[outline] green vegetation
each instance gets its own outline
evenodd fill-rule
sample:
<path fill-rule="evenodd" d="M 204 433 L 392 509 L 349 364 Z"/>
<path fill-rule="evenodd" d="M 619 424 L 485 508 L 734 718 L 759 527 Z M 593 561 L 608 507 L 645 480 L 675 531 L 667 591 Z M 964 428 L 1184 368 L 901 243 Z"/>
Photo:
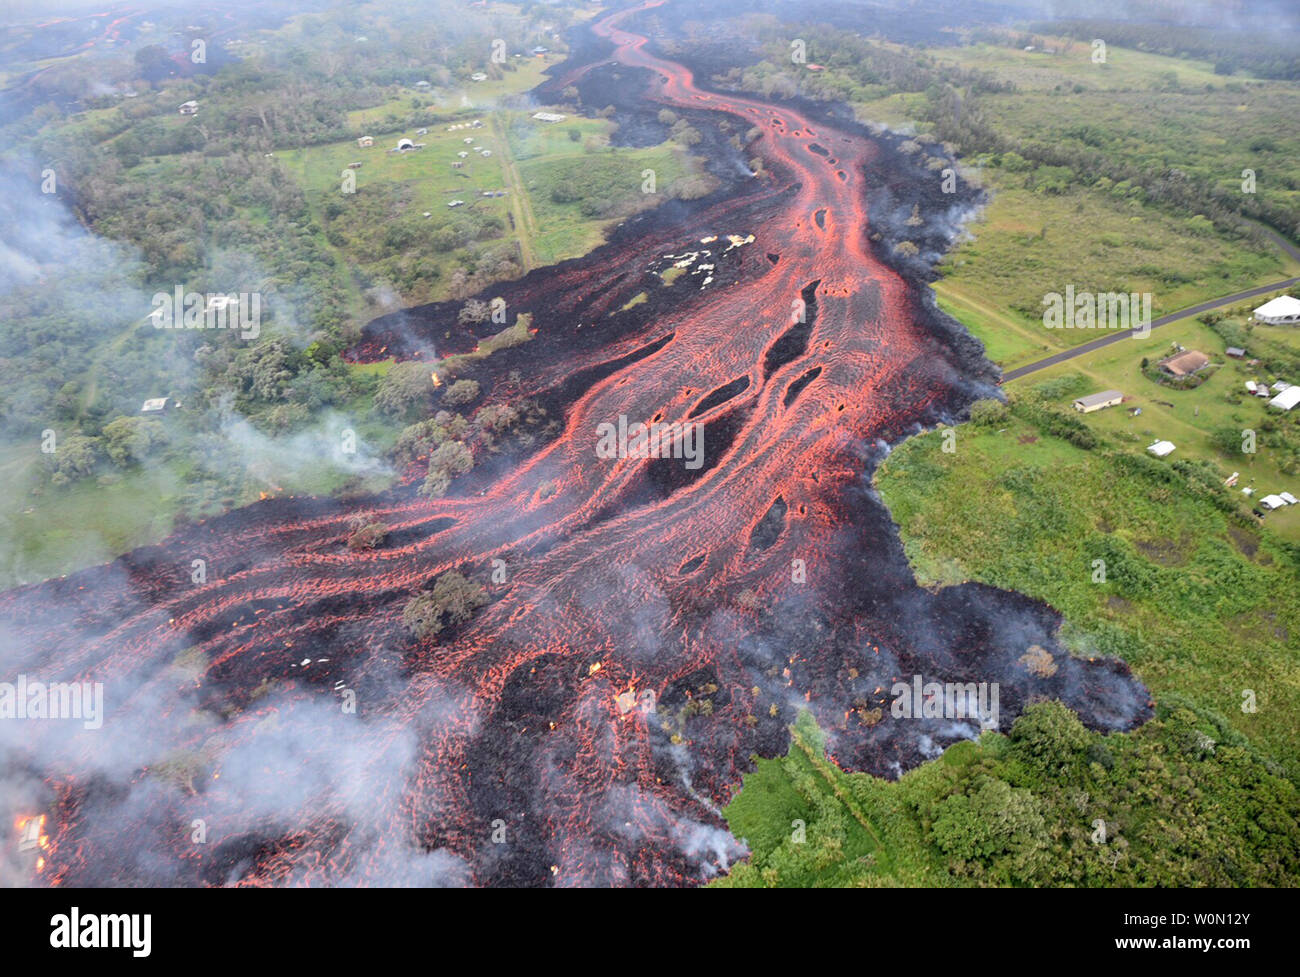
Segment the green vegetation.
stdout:
<path fill-rule="evenodd" d="M 530 193 L 540 231 L 535 240 L 539 262 L 550 263 L 590 250 L 600 240 L 604 228 L 672 197 L 692 198 L 704 195 L 713 185 L 708 178 L 698 175 L 685 150 L 670 143 L 663 146 L 640 149 L 617 149 L 602 155 L 571 154 L 554 158 L 541 158 L 519 163 L 519 172 Z M 654 172 L 655 192 L 644 192 L 647 170 Z"/>
<path fill-rule="evenodd" d="M 1185 319 L 1157 330 L 1144 340 L 1126 340 L 1010 382 L 1007 389 L 1014 397 L 1029 391 L 1048 391 L 1057 407 L 1067 410 L 1072 397 L 1105 389 L 1119 389 L 1125 396 L 1125 404 L 1086 415 L 1079 420 L 1099 437 L 1129 453 L 1139 453 L 1155 440 L 1170 440 L 1177 446 L 1173 459 L 1208 464 L 1220 483 L 1236 471 L 1240 478 L 1235 488 L 1223 492 L 1225 503 L 1243 517 L 1250 513 L 1258 496 L 1300 488 L 1300 412 L 1281 413 L 1245 389 L 1247 379 L 1267 384 L 1300 378 L 1300 330 L 1248 323 L 1248 306 L 1257 302 L 1197 319 Z M 1182 390 L 1157 377 L 1156 363 L 1174 350 L 1175 344 L 1207 354 L 1212 364 L 1197 376 L 1202 381 Z M 1300 543 L 1300 507 L 1287 507 L 1264 515 L 1267 527 L 1280 538 Z M 1248 356 L 1240 361 L 1224 355 L 1228 345 L 1246 348 Z M 1252 488 L 1254 499 L 1241 493 L 1244 488 Z"/>
<path fill-rule="evenodd" d="M 1212 63 L 1215 76 L 1228 76 L 1242 70 L 1261 78 L 1300 80 L 1300 59 L 1284 37 L 1261 36 L 1259 32 L 1241 32 L 1166 23 L 1152 24 L 1093 19 L 1057 21 L 1049 29 L 1077 39 L 1107 37 L 1115 45 L 1171 56 L 1197 58 Z M 1042 30 L 1044 25 L 1032 25 L 1033 30 Z"/>
<path fill-rule="evenodd" d="M 846 774 L 825 757 L 825 739 L 808 712 L 798 717 L 787 757 L 760 760 L 724 813 L 732 832 L 747 842 L 753 854 L 714 887 L 901 886 L 1215 886 L 1294 885 L 1300 870 L 1300 793 L 1220 718 L 1173 701 L 1134 733 L 1103 736 L 1085 729 L 1073 713 L 1058 703 L 1032 704 L 1005 735 L 986 732 L 978 742 L 962 742 L 893 783 L 864 774 Z"/>
<path fill-rule="evenodd" d="M 48 163 L 91 237 L 69 226 L 62 289 L 41 280 L 9 290 L 0 305 L 0 413 L 7 435 L 2 461 L 14 490 L 0 509 L 15 545 L 0 567 L 0 585 L 66 572 L 162 537 L 179 520 L 201 518 L 271 493 L 377 490 L 393 478 L 381 459 L 397 440 L 391 416 L 411 423 L 433 409 L 429 366 L 349 365 L 339 355 L 373 316 L 407 305 L 467 296 L 543 264 L 586 253 L 619 218 L 673 194 L 701 193 L 700 170 L 684 130 L 659 147 L 612 149 L 613 121 L 573 115 L 562 127 L 532 119 L 522 96 L 564 53 L 522 56 L 591 11 L 496 2 L 472 9 L 443 0 L 418 6 L 400 1 L 358 11 L 307 13 L 242 39 L 234 62 L 211 74 L 177 78 L 165 53 L 146 33 L 141 43 L 46 65 L 27 93 L 52 99 L 6 127 L 3 159 L 19 172 Z M 246 340 L 225 330 L 160 330 L 143 321 L 152 292 L 256 290 L 261 300 L 260 335 Z M 496 350 L 531 338 L 519 323 L 439 367 L 448 378 Z M 501 451 L 513 430 L 490 410 L 470 449 Z M 485 394 L 467 378 L 442 395 L 447 408 L 466 407 Z M 501 37 L 513 54 L 504 64 L 485 63 L 484 36 Z M 138 417 L 143 400 L 170 396 L 174 409 L 154 421 Z M 134 95 L 83 95 L 105 78 Z M 56 433 L 57 451 L 42 455 L 37 442 L 47 429 Z M 642 193 L 645 167 L 658 173 L 658 194 Z M 176 106 L 193 98 L 201 106 L 196 116 L 180 116 Z M 405 136 L 424 148 L 390 153 Z M 545 209 L 545 225 L 533 213 L 535 197 Z"/>
<path fill-rule="evenodd" d="M 1110 46 L 1104 63 L 1093 62 L 1091 44 L 1050 38 L 1025 51 L 1025 38 L 1012 32 L 980 31 L 968 38 L 982 43 L 925 50 L 871 40 L 812 24 L 799 26 L 810 56 L 825 69 L 814 73 L 790 62 L 786 26 L 772 23 L 759 28 L 770 56 L 753 66 L 728 72 L 722 81 L 770 94 L 854 102 L 866 116 L 893 123 L 909 120 L 920 129 L 919 143 L 942 141 L 970 162 L 984 155 L 1015 153 L 1038 185 L 1118 191 L 1165 208 L 1184 220 L 1200 214 L 1231 239 L 1246 239 L 1261 251 L 1266 242 L 1240 218 L 1263 220 L 1285 235 L 1300 235 L 1300 181 L 1293 167 L 1300 138 L 1291 122 L 1300 104 L 1300 92 L 1287 82 L 1239 81 L 1217 77 L 1210 65 Z M 1242 192 L 1243 168 L 1256 171 L 1254 191 Z"/>
<path fill-rule="evenodd" d="M 922 434 L 899 447 L 877 473 L 877 483 L 901 531 L 908 556 L 922 584 L 951 584 L 970 579 L 1025 593 L 1050 603 L 1066 617 L 1062 638 L 1077 654 L 1122 656 L 1161 702 L 1176 694 L 1206 715 L 1217 715 L 1294 775 L 1300 772 L 1300 735 L 1294 722 L 1300 667 L 1292 650 L 1300 626 L 1300 600 L 1295 587 L 1300 551 L 1244 516 L 1216 470 L 1203 461 L 1153 459 L 1136 446 L 1119 445 L 1090 423 L 1097 415 L 1123 420 L 1118 407 L 1081 420 L 1056 406 L 1064 384 L 1054 380 L 1055 389 L 1016 392 L 1004 421 L 959 428 L 955 453 L 943 453 L 938 433 Z M 1051 433 L 1048 418 L 1071 420 L 1097 441 L 1089 450 Z M 1253 690 L 1258 710 L 1242 711 L 1246 690 Z"/>
<path fill-rule="evenodd" d="M 1090 332 L 1043 328 L 1043 295 L 1072 284 L 1080 291 L 1151 293 L 1154 317 L 1297 273 L 1297 262 L 1282 253 L 1256 222 L 1264 222 L 1292 240 L 1300 235 L 1300 136 L 1292 122 L 1300 108 L 1300 92 L 1292 83 L 1224 78 L 1214 65 L 1111 46 L 1104 63 L 1093 63 L 1091 44 L 1067 38 L 1030 36 L 1007 30 L 974 30 L 965 44 L 924 50 L 858 37 L 810 24 L 798 29 L 821 72 L 790 64 L 787 29 L 758 24 L 770 55 L 752 67 L 731 70 L 718 80 L 766 94 L 848 100 L 863 119 L 912 128 L 920 134 L 901 146 L 931 170 L 948 165 L 929 148 L 938 143 L 961 160 L 968 179 L 987 185 L 992 200 L 970 228 L 973 238 L 958 244 L 943 262 L 935 289 L 941 305 L 985 343 L 991 358 L 1008 370 L 1094 337 Z M 1107 37 L 1129 36 L 1118 26 Z"/>
<path fill-rule="evenodd" d="M 454 627 L 468 622 L 477 609 L 487 604 L 489 599 L 484 587 L 456 571 L 447 571 L 438 577 L 431 591 L 423 591 L 410 599 L 403 610 L 403 622 L 416 638 L 421 640 L 437 636 L 445 627 Z"/>
<path fill-rule="evenodd" d="M 934 286 L 941 303 L 987 345 L 990 357 L 1006 370 L 1035 361 L 1061 349 L 1097 338 L 1096 330 L 1046 329 L 1043 323 L 1043 296 L 1073 283 L 1078 292 L 1152 293 L 1152 319 L 1203 300 L 1226 295 L 1285 276 L 1287 269 L 1275 253 L 1250 250 L 1214 234 L 1197 234 L 1185 222 L 1151 205 L 1079 188 L 1048 194 L 1019 184 L 1025 177 L 998 169 L 988 173 L 994 201 L 969 228 L 975 238 L 956 247 L 940 265 L 942 277 Z"/>

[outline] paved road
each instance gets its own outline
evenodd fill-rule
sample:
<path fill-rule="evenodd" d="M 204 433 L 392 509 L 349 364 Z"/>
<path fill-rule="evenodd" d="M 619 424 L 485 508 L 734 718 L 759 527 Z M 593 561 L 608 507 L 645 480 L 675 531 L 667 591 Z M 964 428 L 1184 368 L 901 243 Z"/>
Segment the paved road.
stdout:
<path fill-rule="evenodd" d="M 1109 345 L 1132 337 L 1136 331 L 1132 329 L 1108 333 L 1100 338 L 1058 353 L 1036 362 L 1005 372 L 1002 379 L 1003 383 L 1069 360 Z M 1293 277 L 1275 283 L 1243 291 L 1230 296 L 1201 303 L 1153 320 L 1150 326 L 1151 330 L 1187 317 L 1254 297 L 1290 287 L 1300 282 L 1300 277 Z M 1278 238 L 1285 248 L 1300 260 L 1300 254 L 1287 243 Z"/>
<path fill-rule="evenodd" d="M 1263 225 L 1258 225 L 1265 233 L 1268 236 L 1295 260 L 1300 260 L 1300 250 L 1288 240 L 1272 229 Z"/>

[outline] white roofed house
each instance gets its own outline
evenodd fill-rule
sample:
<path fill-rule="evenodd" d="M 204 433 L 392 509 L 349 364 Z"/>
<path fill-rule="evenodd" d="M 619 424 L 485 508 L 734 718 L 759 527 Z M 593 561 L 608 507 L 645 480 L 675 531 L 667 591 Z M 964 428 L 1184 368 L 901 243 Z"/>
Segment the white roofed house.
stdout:
<path fill-rule="evenodd" d="M 1300 324 L 1300 300 L 1286 294 L 1275 298 L 1254 310 L 1253 317 L 1256 321 L 1272 325 L 1289 325 Z"/>
<path fill-rule="evenodd" d="M 161 413 L 165 413 L 172 404 L 171 398 L 166 397 L 148 399 L 144 401 L 140 412 L 146 414 Z"/>
<path fill-rule="evenodd" d="M 1083 413 L 1089 413 L 1104 408 L 1120 404 L 1124 396 L 1119 390 L 1108 390 L 1082 397 L 1075 400 L 1072 404 L 1076 410 Z"/>
<path fill-rule="evenodd" d="M 1146 450 L 1150 453 L 1157 457 L 1164 457 L 1175 451 L 1175 444 L 1166 440 L 1158 440 L 1149 446 Z"/>
<path fill-rule="evenodd" d="M 178 108 L 179 115 L 193 115 L 197 114 L 198 108 L 198 101 L 191 100 L 181 104 Z"/>

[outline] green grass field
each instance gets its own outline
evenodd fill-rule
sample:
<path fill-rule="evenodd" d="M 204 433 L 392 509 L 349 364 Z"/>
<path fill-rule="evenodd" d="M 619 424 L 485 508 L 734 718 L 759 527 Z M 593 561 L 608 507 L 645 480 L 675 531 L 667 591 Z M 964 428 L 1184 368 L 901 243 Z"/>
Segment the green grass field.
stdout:
<path fill-rule="evenodd" d="M 163 467 L 127 473 L 103 485 L 92 478 L 63 488 L 46 488 L 39 497 L 28 494 L 36 484 L 36 469 L 40 457 L 36 443 L 0 447 L 0 473 L 9 489 L 0 505 L 0 535 L 6 540 L 5 555 L 9 564 L 0 567 L 0 588 L 36 582 L 110 560 L 130 549 L 160 540 L 169 533 L 184 485 L 177 471 Z"/>
<path fill-rule="evenodd" d="M 1300 415 L 1280 413 L 1246 391 L 1245 380 L 1252 379 L 1270 383 L 1282 378 L 1223 355 L 1227 344 L 1213 330 L 1192 318 L 1162 327 L 1144 340 L 1126 340 L 1011 382 L 1008 390 L 1022 390 L 1072 373 L 1083 376 L 1080 394 L 1116 388 L 1126 395 L 1124 404 L 1085 415 L 1083 421 L 1109 440 L 1129 451 L 1140 452 L 1155 440 L 1169 440 L 1178 447 L 1171 458 L 1203 459 L 1215 465 L 1225 478 L 1235 471 L 1241 476 L 1232 494 L 1246 510 L 1254 504 L 1240 493 L 1246 486 L 1254 489 L 1254 499 L 1284 490 L 1300 495 L 1300 474 L 1289 471 L 1291 455 L 1280 439 L 1300 437 Z M 1142 358 L 1155 362 L 1169 353 L 1174 342 L 1206 353 L 1219 368 L 1195 389 L 1180 390 L 1157 384 L 1142 374 Z M 1281 538 L 1300 541 L 1300 506 L 1290 506 L 1266 514 L 1266 525 Z M 1220 429 L 1256 432 L 1256 451 L 1226 453 L 1216 447 L 1212 435 Z M 1255 332 L 1300 353 L 1300 337 L 1295 330 L 1273 327 L 1256 327 Z M 1067 407 L 1073 395 L 1058 398 Z M 1141 415 L 1131 415 L 1131 408 L 1141 408 Z"/>
<path fill-rule="evenodd" d="M 597 154 L 570 153 L 553 157 L 538 157 L 519 164 L 521 178 L 531 197 L 539 230 L 534 242 L 539 261 L 548 264 L 586 253 L 601 242 L 606 229 L 637 210 L 662 202 L 674 182 L 693 171 L 685 152 L 669 144 L 641 149 L 617 149 L 612 152 Z M 593 181 L 599 187 L 598 194 L 608 201 L 614 217 L 589 217 L 582 201 L 558 202 L 551 197 L 555 187 L 571 185 L 581 180 Z M 642 194 L 643 172 L 648 169 L 654 170 L 659 193 Z"/>
<path fill-rule="evenodd" d="M 1157 695 L 1176 692 L 1221 715 L 1296 773 L 1300 734 L 1293 720 L 1300 706 L 1300 664 L 1293 653 L 1294 635 L 1300 632 L 1300 601 L 1295 592 L 1296 566 L 1273 533 L 1227 515 L 1209 499 L 1219 487 L 1194 488 L 1166 462 L 1147 461 L 1139 444 L 1120 438 L 1085 452 L 1014 416 L 992 428 L 966 424 L 958 430 L 956 453 L 943 454 L 937 432 L 924 433 L 899 447 L 879 470 L 876 482 L 901 531 L 906 551 L 922 584 L 949 584 L 972 578 L 1040 598 L 1066 615 L 1071 643 L 1081 653 L 1121 654 Z M 1249 716 L 1239 710 L 1243 689 L 1254 689 L 1269 704 Z M 1107 562 L 1106 582 L 1094 582 L 1095 559 Z M 1114 407 L 1106 423 L 1124 424 L 1123 415 Z M 1136 468 L 1117 456 L 1138 457 Z"/>
<path fill-rule="evenodd" d="M 1179 87 L 1221 86 L 1229 79 L 1214 74 L 1213 64 L 1189 59 L 1176 59 L 1109 44 L 1103 63 L 1094 63 L 1092 46 L 1086 42 L 1057 37 L 1044 37 L 1044 44 L 1029 52 L 1016 47 L 983 43 L 943 49 L 937 53 L 939 61 L 995 73 L 999 78 L 1014 82 L 1020 91 L 1043 91 L 1080 86 L 1086 90 L 1108 92 L 1149 89 L 1156 82 L 1163 84 L 1169 75 Z M 1054 48 L 1050 54 L 1044 48 Z"/>
<path fill-rule="evenodd" d="M 1088 330 L 1048 330 L 1042 323 L 1043 296 L 1050 292 L 1063 293 L 1069 283 L 1080 291 L 1152 294 L 1152 319 L 1200 302 L 1287 277 L 1291 266 L 1280 253 L 1259 253 L 1213 233 L 1197 233 L 1183 220 L 1148 205 L 1095 190 L 1074 189 L 1059 195 L 1038 193 L 1017 185 L 1016 174 L 998 173 L 990 176 L 991 203 L 967 228 L 974 239 L 958 244 L 940 265 L 941 278 L 934 286 L 937 298 L 987 346 L 990 358 L 1008 370 L 1097 337 Z"/>

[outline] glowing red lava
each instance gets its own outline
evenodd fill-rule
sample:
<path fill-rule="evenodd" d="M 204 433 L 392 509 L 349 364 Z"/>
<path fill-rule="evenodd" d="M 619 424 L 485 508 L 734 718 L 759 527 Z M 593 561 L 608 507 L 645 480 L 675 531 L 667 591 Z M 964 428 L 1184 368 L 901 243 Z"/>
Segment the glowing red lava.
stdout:
<path fill-rule="evenodd" d="M 520 394 L 563 404 L 563 432 L 510 471 L 436 503 L 405 490 L 357 504 L 276 497 L 189 529 L 107 566 L 0 596 L 0 617 L 20 642 L 4 653 L 10 670 L 104 681 L 108 716 L 102 731 L 26 730 L 13 764 L 53 815 L 41 882 L 75 884 L 696 884 L 744 853 L 717 815 L 755 753 L 780 753 L 796 708 L 813 710 L 843 765 L 891 776 L 972 729 L 890 719 L 886 691 L 899 678 L 1002 682 L 1003 727 L 1030 694 L 1061 696 L 1095 725 L 1123 727 L 1144 717 L 1148 698 L 1120 663 L 1072 661 L 1055 643 L 1056 614 L 1021 596 L 972 585 L 933 594 L 916 588 L 891 523 L 866 481 L 884 443 L 961 409 L 979 394 L 971 364 L 920 306 L 915 287 L 879 259 L 868 244 L 868 175 L 886 150 L 863 135 L 758 100 L 703 92 L 683 66 L 656 57 L 623 25 L 637 10 L 606 15 L 592 29 L 615 45 L 614 62 L 654 74 L 647 99 L 760 130 L 765 176 L 689 215 L 690 229 L 652 220 L 587 259 L 530 275 L 510 292 L 512 307 L 537 313 L 538 337 L 526 348 Z M 504 560 L 504 582 L 488 584 L 492 602 L 444 643 L 414 642 L 400 626 L 409 595 L 451 568 L 488 580 Z M 619 419 L 705 424 L 705 466 L 596 457 L 596 428 Z M 687 248 L 711 248 L 718 279 L 683 278 L 691 297 L 661 317 L 653 303 L 631 329 L 606 324 L 650 265 Z M 348 516 L 360 508 L 391 528 L 387 546 L 348 550 Z M 1036 643 L 1053 653 L 1060 668 L 1050 679 L 1030 674 L 1018 660 Z M 359 355 L 401 349 L 400 338 L 370 336 Z M 207 583 L 190 582 L 193 558 L 207 560 Z M 756 240 L 724 255 L 730 233 Z M 792 321 L 802 296 L 808 323 Z"/>

